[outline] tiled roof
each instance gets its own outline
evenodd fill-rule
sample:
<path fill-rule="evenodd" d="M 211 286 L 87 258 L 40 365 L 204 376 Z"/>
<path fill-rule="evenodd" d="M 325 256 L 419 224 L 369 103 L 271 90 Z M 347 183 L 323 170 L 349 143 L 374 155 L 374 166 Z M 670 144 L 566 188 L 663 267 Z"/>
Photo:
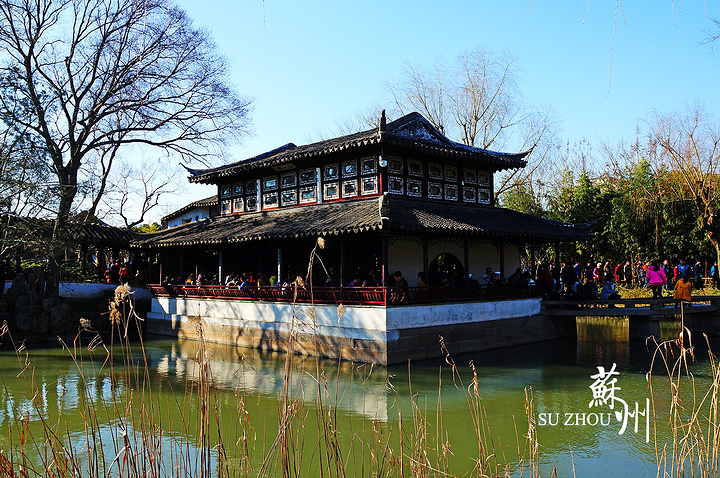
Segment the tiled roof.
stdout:
<path fill-rule="evenodd" d="M 554 242 L 589 239 L 590 235 L 585 225 L 572 225 L 528 215 L 502 208 L 443 203 L 389 196 L 345 201 L 210 218 L 190 223 L 142 237 L 133 244 L 137 247 L 160 247 L 198 245 L 215 245 L 248 241 L 358 232 L 380 229 L 398 232 L 421 232 L 439 235 L 481 237 L 492 239 L 525 240 Z"/>
<path fill-rule="evenodd" d="M 554 242 L 559 241 L 585 240 L 590 238 L 587 226 L 569 224 L 542 218 L 499 207 L 458 204 L 454 205 L 425 201 L 412 200 L 405 198 L 391 197 L 383 207 L 383 215 L 387 217 L 389 227 L 393 230 L 497 238 Z"/>
<path fill-rule="evenodd" d="M 229 177 L 247 170 L 275 166 L 307 158 L 329 154 L 353 148 L 371 145 L 392 145 L 440 156 L 472 161 L 495 170 L 523 167 L 527 164 L 524 159 L 530 152 L 514 154 L 502 153 L 469 146 L 452 141 L 440 133 L 431 123 L 418 113 L 411 113 L 387 124 L 385 129 L 377 128 L 301 146 L 290 143 L 271 151 L 241 161 L 218 167 L 200 170 L 186 168 L 191 174 L 189 181 L 200 183 L 214 183 L 225 177 Z"/>
<path fill-rule="evenodd" d="M 173 218 L 177 217 L 185 212 L 197 207 L 210 207 L 218 205 L 218 198 L 216 193 L 215 195 L 202 199 L 193 202 L 163 217 L 160 221 L 168 221 Z"/>
<path fill-rule="evenodd" d="M 72 221 L 67 225 L 68 231 L 68 237 L 80 244 L 87 244 L 125 248 L 129 248 L 131 242 L 141 235 L 128 230 L 105 224 L 101 222 L 92 222 Z M 0 215 L 12 222 L 23 223 L 29 225 L 37 236 L 49 239 L 53 235 L 54 220 L 46 218 L 27 218 L 5 213 L 0 213 Z"/>
<path fill-rule="evenodd" d="M 195 245 L 212 245 L 278 238 L 289 238 L 365 231 L 381 227 L 378 197 L 369 199 L 303 206 L 236 215 L 215 217 L 192 222 L 149 235 L 134 244 L 138 247 L 157 247 Z"/>
<path fill-rule="evenodd" d="M 129 248 L 130 243 L 137 239 L 140 235 L 126 229 L 122 229 L 117 227 L 95 223 L 86 222 L 81 224 L 83 236 L 81 240 L 83 242 L 96 245 L 115 246 L 125 248 Z"/>

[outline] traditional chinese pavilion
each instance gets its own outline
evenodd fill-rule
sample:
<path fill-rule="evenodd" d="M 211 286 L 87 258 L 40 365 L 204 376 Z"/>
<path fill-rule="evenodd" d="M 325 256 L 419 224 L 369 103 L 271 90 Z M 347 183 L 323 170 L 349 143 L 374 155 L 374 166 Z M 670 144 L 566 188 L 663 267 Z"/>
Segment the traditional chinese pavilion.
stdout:
<path fill-rule="evenodd" d="M 135 247 L 159 254 L 160 276 L 184 277 L 202 271 L 221 278 L 232 271 L 275 274 L 280 280 L 306 275 L 310 253 L 318 236 L 325 238 L 325 248 L 318 252 L 324 266 L 314 265 L 314 291 L 301 290 L 297 301 L 315 304 L 315 330 L 322 338 L 322 350 L 310 350 L 310 340 L 300 347 L 311 353 L 387 363 L 440 354 L 436 337 L 455 335 L 462 349 L 489 348 L 553 337 L 523 325 L 529 316 L 539 313 L 539 299 L 528 289 L 470 287 L 469 274 L 481 275 L 488 266 L 504 275 L 520 265 L 520 248 L 528 244 L 550 244 L 587 239 L 586 227 L 549 220 L 497 207 L 494 203 L 494 172 L 525 166 L 528 152 L 507 155 L 450 141 L 417 112 L 387 123 L 383 114 L 378 128 L 302 146 L 290 143 L 261 155 L 220 167 L 190 171 L 190 182 L 217 185 L 218 216 L 183 224 L 136 242 Z M 290 324 L 289 292 L 278 288 L 242 290 L 222 287 L 188 287 L 164 285 L 154 287 L 155 297 L 148 330 L 193 336 L 188 317 L 201 315 L 207 324 L 206 336 L 215 341 L 280 350 L 286 350 Z M 400 271 L 414 287 L 418 271 L 426 274 L 430 288 L 394 294 L 388 288 L 393 272 Z M 501 340 L 479 336 L 477 323 L 492 321 L 494 326 L 518 324 L 518 331 Z M 379 277 L 381 285 L 364 288 L 324 287 L 328 270 L 340 287 L 356 277 Z"/>

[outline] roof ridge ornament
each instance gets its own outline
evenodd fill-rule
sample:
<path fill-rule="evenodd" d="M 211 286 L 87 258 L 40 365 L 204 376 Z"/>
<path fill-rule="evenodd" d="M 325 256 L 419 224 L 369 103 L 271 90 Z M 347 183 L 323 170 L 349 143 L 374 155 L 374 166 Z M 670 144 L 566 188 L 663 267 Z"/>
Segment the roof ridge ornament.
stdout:
<path fill-rule="evenodd" d="M 382 143 L 384 136 L 384 132 L 385 134 L 387 130 L 387 126 L 386 113 L 384 108 L 381 113 L 380 121 L 378 131 L 378 138 L 380 143 Z M 381 146 L 380 154 L 378 159 L 380 168 L 384 168 L 387 167 L 387 159 L 384 152 L 384 150 Z"/>

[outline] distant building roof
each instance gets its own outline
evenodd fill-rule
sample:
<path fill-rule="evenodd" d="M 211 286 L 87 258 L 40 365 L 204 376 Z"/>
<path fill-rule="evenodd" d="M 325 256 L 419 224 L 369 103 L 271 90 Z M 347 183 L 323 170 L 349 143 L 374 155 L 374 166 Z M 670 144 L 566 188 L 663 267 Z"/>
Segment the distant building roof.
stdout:
<path fill-rule="evenodd" d="M 82 231 L 82 237 L 79 242 L 89 243 L 89 244 L 115 247 L 128 248 L 132 242 L 142 235 L 129 230 L 108 225 L 96 223 L 86 222 L 80 224 Z"/>
<path fill-rule="evenodd" d="M 91 221 L 85 221 L 73 219 L 67 224 L 68 232 L 68 236 L 74 241 L 81 244 L 89 244 L 101 246 L 118 247 L 128 249 L 133 241 L 142 235 L 131 231 L 127 229 L 113 226 L 107 224 L 98 219 Z M 7 217 L 12 222 L 18 222 L 26 224 L 34 230 L 37 235 L 48 237 L 52 237 L 55 220 L 47 218 L 28 218 L 6 213 L 0 213 L 3 217 Z"/>
<path fill-rule="evenodd" d="M 194 208 L 205 207 L 210 207 L 218 205 L 218 199 L 217 194 L 209 197 L 195 201 L 165 216 L 161 220 L 163 223 L 181 215 L 186 212 Z"/>
<path fill-rule="evenodd" d="M 573 225 L 537 217 L 506 209 L 488 206 L 482 207 L 458 204 L 451 207 L 444 203 L 390 196 L 345 201 L 280 209 L 238 215 L 220 216 L 190 223 L 149 235 L 144 236 L 135 242 L 133 246 L 151 248 L 196 245 L 215 245 L 250 241 L 348 233 L 382 229 L 432 234 L 550 242 L 588 239 L 590 235 L 587 225 Z"/>
<path fill-rule="evenodd" d="M 298 160 L 337 152 L 353 148 L 377 144 L 393 145 L 441 156 L 452 157 L 463 160 L 475 161 L 495 170 L 523 167 L 527 164 L 524 159 L 530 151 L 514 154 L 502 153 L 469 146 L 452 141 L 439 132 L 428 120 L 418 113 L 414 112 L 379 127 L 365 131 L 301 146 L 290 143 L 257 156 L 223 166 L 207 169 L 194 169 L 186 168 L 190 173 L 190 182 L 203 183 L 214 183 L 221 179 L 248 170 L 276 166 Z"/>

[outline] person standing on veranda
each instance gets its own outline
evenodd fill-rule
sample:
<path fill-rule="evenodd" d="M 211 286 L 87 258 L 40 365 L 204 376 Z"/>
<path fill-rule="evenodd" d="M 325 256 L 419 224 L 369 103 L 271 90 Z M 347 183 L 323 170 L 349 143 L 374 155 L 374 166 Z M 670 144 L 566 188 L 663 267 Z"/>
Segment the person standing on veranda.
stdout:
<path fill-rule="evenodd" d="M 662 268 L 658 264 L 657 260 L 652 260 L 647 271 L 646 276 L 648 283 L 648 287 L 652 290 L 653 298 L 662 298 L 662 289 L 667 283 L 667 278 Z"/>

